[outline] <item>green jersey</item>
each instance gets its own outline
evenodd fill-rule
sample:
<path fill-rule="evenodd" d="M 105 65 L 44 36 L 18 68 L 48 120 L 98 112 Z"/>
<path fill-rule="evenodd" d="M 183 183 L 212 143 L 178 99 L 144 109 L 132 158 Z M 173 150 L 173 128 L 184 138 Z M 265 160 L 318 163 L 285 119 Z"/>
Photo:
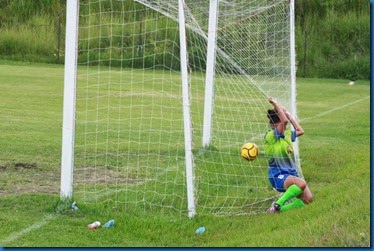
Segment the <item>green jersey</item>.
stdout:
<path fill-rule="evenodd" d="M 265 136 L 265 143 L 264 141 L 265 149 L 265 153 L 268 158 L 269 168 L 276 168 L 281 171 L 290 172 L 290 169 L 295 169 L 294 157 L 293 148 L 292 142 L 294 142 L 296 138 L 296 131 L 292 131 L 288 129 L 283 134 L 279 134 L 276 128 L 273 130 L 269 130 Z"/>

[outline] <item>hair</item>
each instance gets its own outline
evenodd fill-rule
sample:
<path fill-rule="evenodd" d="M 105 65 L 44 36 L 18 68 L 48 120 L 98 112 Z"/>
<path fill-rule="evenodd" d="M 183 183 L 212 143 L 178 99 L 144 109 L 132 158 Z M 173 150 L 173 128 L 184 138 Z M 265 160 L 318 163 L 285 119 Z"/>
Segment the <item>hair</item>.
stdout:
<path fill-rule="evenodd" d="M 275 109 L 269 109 L 267 112 L 267 116 L 269 120 L 269 123 L 272 124 L 276 124 L 280 122 L 280 118 L 279 118 L 278 114 Z"/>

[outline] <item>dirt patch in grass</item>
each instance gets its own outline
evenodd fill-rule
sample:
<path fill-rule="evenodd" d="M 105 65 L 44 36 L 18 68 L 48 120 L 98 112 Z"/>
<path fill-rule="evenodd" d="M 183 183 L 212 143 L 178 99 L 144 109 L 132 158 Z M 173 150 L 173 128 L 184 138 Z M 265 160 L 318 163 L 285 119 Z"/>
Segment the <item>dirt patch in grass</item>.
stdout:
<path fill-rule="evenodd" d="M 77 184 L 98 184 L 111 183 L 115 184 L 118 182 L 130 184 L 144 181 L 144 179 L 135 179 L 127 172 L 122 169 L 110 169 L 102 167 L 85 167 L 83 168 L 78 168 L 74 173 L 74 182 Z"/>
<path fill-rule="evenodd" d="M 0 195 L 35 194 L 46 193 L 51 194 L 55 194 L 59 193 L 59 185 L 60 181 L 59 179 L 60 175 L 56 172 L 47 171 L 39 167 L 37 163 L 24 163 L 19 162 L 15 163 L 10 163 L 5 165 L 1 165 L 0 170 Z"/>
<path fill-rule="evenodd" d="M 35 163 L 16 163 L 14 164 L 15 168 L 19 168 L 17 169 L 22 168 L 29 169 L 33 168 L 37 168 L 37 164 Z"/>
<path fill-rule="evenodd" d="M 4 165 L 0 165 L 0 195 L 34 194 L 39 194 L 43 193 L 50 194 L 60 194 L 60 179 L 61 171 L 58 167 L 53 171 L 42 168 L 36 163 L 11 163 Z M 83 168 L 78 168 L 74 172 L 73 176 L 74 180 L 74 185 L 78 185 L 85 184 L 89 185 L 106 184 L 132 184 L 144 182 L 144 179 L 135 179 L 123 170 L 119 169 L 112 169 L 96 167 L 87 167 Z"/>

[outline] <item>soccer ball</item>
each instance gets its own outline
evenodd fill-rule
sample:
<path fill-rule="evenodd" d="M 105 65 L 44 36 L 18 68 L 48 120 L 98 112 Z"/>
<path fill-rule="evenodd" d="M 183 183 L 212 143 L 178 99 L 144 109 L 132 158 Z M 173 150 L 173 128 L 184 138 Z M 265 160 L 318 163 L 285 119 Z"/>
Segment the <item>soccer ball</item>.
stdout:
<path fill-rule="evenodd" d="M 246 143 L 241 147 L 240 154 L 242 158 L 248 161 L 252 161 L 256 159 L 259 154 L 259 149 L 257 145 L 253 143 Z"/>

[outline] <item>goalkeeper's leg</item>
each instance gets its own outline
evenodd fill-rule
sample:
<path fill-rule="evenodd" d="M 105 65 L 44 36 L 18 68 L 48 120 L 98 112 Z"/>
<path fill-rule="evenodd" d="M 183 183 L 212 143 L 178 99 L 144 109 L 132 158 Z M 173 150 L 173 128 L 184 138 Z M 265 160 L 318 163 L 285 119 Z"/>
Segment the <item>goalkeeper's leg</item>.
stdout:
<path fill-rule="evenodd" d="M 280 206 L 280 211 L 285 211 L 290 209 L 302 207 L 305 203 L 306 204 L 310 203 L 313 199 L 312 193 L 306 183 L 306 181 L 298 177 L 290 175 L 286 179 L 284 183 L 284 186 L 286 190 L 283 194 L 276 202 L 276 204 Z M 297 197 L 298 199 L 287 205 L 284 205 L 286 202 Z"/>
<path fill-rule="evenodd" d="M 288 204 L 282 206 L 280 209 L 281 212 L 296 208 L 299 208 L 304 206 L 304 204 L 303 200 L 299 199 L 297 199 L 292 202 Z"/>
<path fill-rule="evenodd" d="M 306 185 L 306 187 L 297 199 L 290 203 L 282 206 L 281 208 L 280 206 L 280 211 L 286 211 L 291 209 L 303 207 L 306 203 L 308 203 L 312 202 L 313 198 L 309 188 Z"/>

